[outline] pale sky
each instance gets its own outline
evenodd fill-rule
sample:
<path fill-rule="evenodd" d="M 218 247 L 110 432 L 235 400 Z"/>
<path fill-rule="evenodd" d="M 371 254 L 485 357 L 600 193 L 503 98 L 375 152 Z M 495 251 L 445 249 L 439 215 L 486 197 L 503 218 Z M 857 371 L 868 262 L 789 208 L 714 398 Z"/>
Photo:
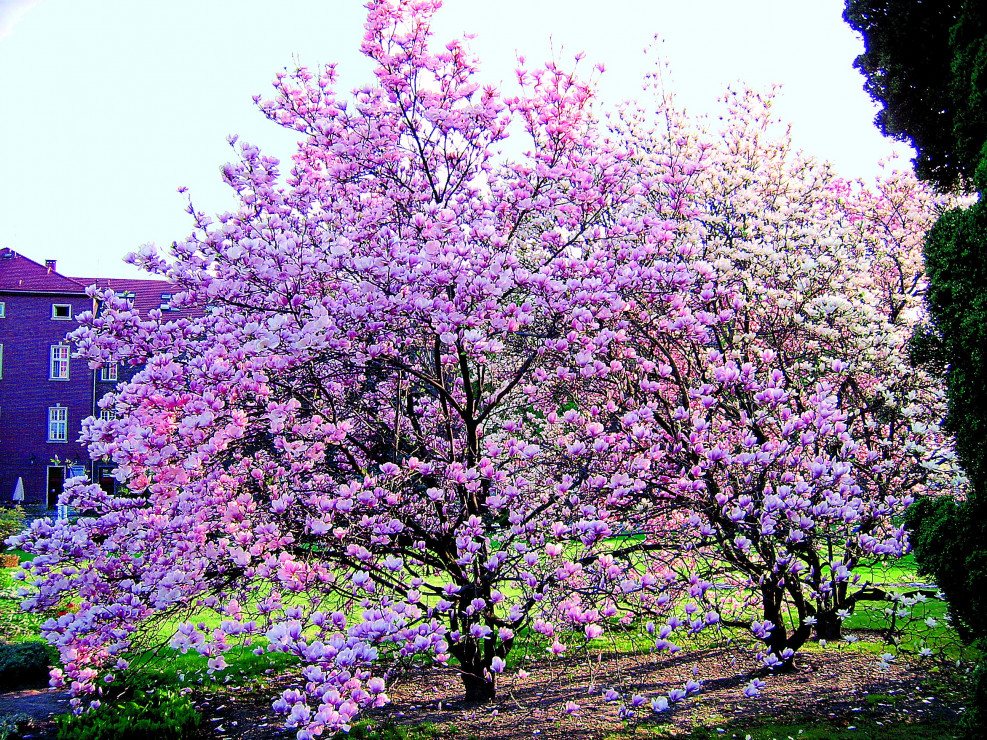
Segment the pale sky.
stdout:
<path fill-rule="evenodd" d="M 267 120 L 253 107 L 252 95 L 270 96 L 270 81 L 280 68 L 338 62 L 343 91 L 370 80 L 370 64 L 358 54 L 364 10 L 359 0 L 0 0 L 0 243 L 36 260 L 57 259 L 59 271 L 68 275 L 122 277 L 140 275 L 121 258 L 149 241 L 164 247 L 187 236 L 192 226 L 176 188 L 187 185 L 197 208 L 211 214 L 233 208 L 234 202 L 219 176 L 220 166 L 233 157 L 225 138 L 233 133 L 286 162 L 292 151 L 292 136 Z M 479 81 L 511 84 L 518 53 L 532 63 L 585 51 L 584 67 L 606 64 L 599 90 L 606 103 L 638 97 L 644 74 L 654 67 L 655 52 L 642 53 L 656 35 L 660 54 L 671 64 L 676 95 L 691 113 L 713 113 L 727 85 L 741 80 L 760 89 L 779 82 L 784 90 L 775 112 L 791 123 L 796 144 L 814 156 L 831 161 L 847 177 L 872 177 L 893 146 L 873 129 L 874 107 L 862 89 L 863 78 L 851 66 L 863 43 L 841 20 L 843 0 L 448 0 L 434 23 L 437 43 L 469 31 L 481 63 Z"/>

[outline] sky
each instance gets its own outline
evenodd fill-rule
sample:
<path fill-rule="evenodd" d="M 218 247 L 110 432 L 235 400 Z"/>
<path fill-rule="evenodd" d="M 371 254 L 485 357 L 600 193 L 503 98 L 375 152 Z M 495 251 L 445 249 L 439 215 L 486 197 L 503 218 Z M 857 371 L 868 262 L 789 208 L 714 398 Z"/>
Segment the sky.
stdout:
<path fill-rule="evenodd" d="M 147 242 L 164 247 L 189 235 L 192 226 L 179 187 L 187 187 L 197 209 L 213 214 L 234 208 L 234 200 L 219 176 L 221 165 L 234 158 L 226 137 L 233 133 L 286 162 L 295 137 L 267 120 L 253 107 L 252 96 L 270 97 L 270 82 L 278 70 L 336 62 L 344 91 L 371 80 L 371 64 L 359 54 L 364 8 L 359 0 L 0 0 L 0 244 L 37 261 L 56 259 L 62 274 L 89 277 L 137 277 L 140 273 L 121 259 Z M 872 126 L 876 109 L 862 89 L 863 79 L 851 66 L 863 43 L 841 20 L 843 0 L 446 0 L 433 25 L 436 42 L 475 33 L 471 45 L 482 63 L 478 81 L 511 87 L 519 54 L 532 63 L 585 53 L 584 65 L 605 64 L 598 90 L 605 105 L 642 96 L 641 83 L 658 55 L 670 64 L 676 98 L 693 114 L 714 114 L 725 88 L 740 81 L 762 90 L 777 82 L 783 89 L 774 111 L 791 124 L 796 145 L 820 159 L 829 160 L 844 177 L 873 177 L 894 147 Z M 905 163 L 912 153 L 898 144 Z"/>

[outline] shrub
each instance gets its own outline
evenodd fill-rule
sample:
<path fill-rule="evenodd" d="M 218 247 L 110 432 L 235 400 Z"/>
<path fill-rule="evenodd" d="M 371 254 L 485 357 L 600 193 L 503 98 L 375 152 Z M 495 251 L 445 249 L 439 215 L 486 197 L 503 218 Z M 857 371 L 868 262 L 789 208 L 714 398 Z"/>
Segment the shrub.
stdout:
<path fill-rule="evenodd" d="M 22 531 L 25 525 L 25 513 L 23 508 L 18 506 L 0 509 L 0 552 L 3 552 L 6 548 L 4 541 L 9 537 Z"/>
<path fill-rule="evenodd" d="M 388 722 L 378 723 L 367 721 L 361 721 L 352 725 L 349 732 L 339 732 L 333 736 L 334 740 L 407 740 L 432 740 L 436 738 L 451 738 L 460 736 L 454 725 L 443 729 L 431 723 L 425 723 L 416 727 L 410 728 Z M 476 735 L 465 736 L 464 740 L 476 740 Z"/>
<path fill-rule="evenodd" d="M 21 731 L 31 723 L 32 719 L 30 715 L 24 713 L 0 714 L 0 740 L 10 740 L 21 736 Z"/>
<path fill-rule="evenodd" d="M 961 717 L 960 726 L 963 737 L 969 740 L 984 736 L 984 732 L 987 727 L 987 660 L 981 659 L 972 672 L 969 686 L 970 698 L 966 713 Z M 985 646 L 983 639 L 976 644 L 982 650 Z"/>
<path fill-rule="evenodd" d="M 32 686 L 47 684 L 50 662 L 48 650 L 44 644 L 36 642 L 27 642 L 15 644 L 0 644 L 0 691 L 5 691 Z"/>
<path fill-rule="evenodd" d="M 58 740 L 181 740 L 191 737 L 201 722 L 201 715 L 195 708 L 190 699 L 173 690 L 160 689 L 152 692 L 136 691 L 132 699 L 116 703 L 100 705 L 89 712 L 81 715 L 66 714 L 58 717 Z"/>

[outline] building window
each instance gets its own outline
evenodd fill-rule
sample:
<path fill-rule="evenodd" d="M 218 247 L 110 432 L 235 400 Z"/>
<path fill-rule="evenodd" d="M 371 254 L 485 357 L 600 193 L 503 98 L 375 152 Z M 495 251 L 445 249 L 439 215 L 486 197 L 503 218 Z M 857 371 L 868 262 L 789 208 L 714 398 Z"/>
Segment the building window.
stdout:
<path fill-rule="evenodd" d="M 51 346 L 50 380 L 69 380 L 69 359 L 70 349 L 68 345 L 62 344 Z"/>
<path fill-rule="evenodd" d="M 171 311 L 171 305 L 172 293 L 162 293 L 159 308 L 162 311 Z"/>
<path fill-rule="evenodd" d="M 100 380 L 106 382 L 117 382 L 117 365 L 115 362 L 114 364 L 105 366 L 100 370 Z"/>
<path fill-rule="evenodd" d="M 48 408 L 48 442 L 66 442 L 68 437 L 67 432 L 67 407 L 57 406 Z"/>
<path fill-rule="evenodd" d="M 52 319 L 57 320 L 70 320 L 72 317 L 72 308 L 71 304 L 52 304 Z"/>
<path fill-rule="evenodd" d="M 116 412 L 112 409 L 100 409 L 99 414 L 99 421 L 111 421 L 116 419 Z"/>
<path fill-rule="evenodd" d="M 5 318 L 5 302 L 0 302 L 0 318 Z"/>

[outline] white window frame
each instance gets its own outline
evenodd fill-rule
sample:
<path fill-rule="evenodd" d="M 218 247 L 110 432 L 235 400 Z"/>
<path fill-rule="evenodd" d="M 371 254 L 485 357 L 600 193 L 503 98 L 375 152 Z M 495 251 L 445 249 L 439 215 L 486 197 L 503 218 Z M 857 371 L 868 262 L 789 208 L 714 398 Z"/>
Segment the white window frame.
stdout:
<path fill-rule="evenodd" d="M 5 303 L 4 301 L 0 301 L 0 319 L 5 318 L 6 318 L 5 313 Z"/>
<path fill-rule="evenodd" d="M 71 304 L 52 304 L 52 312 L 51 316 L 52 320 L 71 320 L 73 312 Z M 61 316 L 57 315 L 57 309 L 67 309 L 67 315 Z"/>
<path fill-rule="evenodd" d="M 116 412 L 112 409 L 107 408 L 103 409 L 100 409 L 98 417 L 100 421 L 111 421 L 116 419 Z"/>
<path fill-rule="evenodd" d="M 103 382 L 116 382 L 118 378 L 118 366 L 116 362 L 112 364 L 103 366 L 100 370 L 100 380 Z"/>
<path fill-rule="evenodd" d="M 48 431 L 47 442 L 68 442 L 68 430 L 67 407 L 59 405 L 48 408 Z"/>
<path fill-rule="evenodd" d="M 50 371 L 49 380 L 70 380 L 70 347 L 66 344 L 59 344 L 50 346 Z"/>

